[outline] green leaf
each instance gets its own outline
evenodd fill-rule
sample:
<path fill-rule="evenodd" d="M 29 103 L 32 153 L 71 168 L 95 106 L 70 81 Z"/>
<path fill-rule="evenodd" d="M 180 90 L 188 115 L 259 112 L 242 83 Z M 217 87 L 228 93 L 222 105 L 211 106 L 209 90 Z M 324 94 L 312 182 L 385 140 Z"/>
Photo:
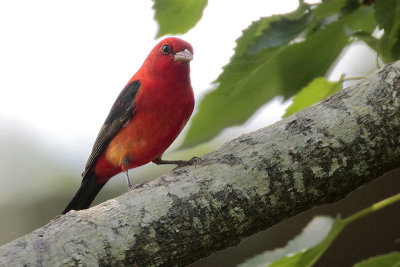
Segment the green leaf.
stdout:
<path fill-rule="evenodd" d="M 309 23 L 308 20 L 313 17 L 311 12 L 309 14 L 310 6 L 306 4 L 302 4 L 293 12 L 282 15 L 273 15 L 269 17 L 264 17 L 254 22 L 245 30 L 244 30 L 242 35 L 237 41 L 237 45 L 235 49 L 235 54 L 232 59 L 248 55 L 255 54 L 254 48 L 258 46 L 263 46 L 263 49 L 268 48 L 272 48 L 284 45 L 295 38 L 299 33 L 298 27 L 295 25 L 299 22 L 302 22 L 302 25 Z M 278 40 L 271 40 L 268 35 L 272 33 L 278 37 Z M 285 35 L 279 33 L 282 31 L 286 33 Z M 260 43 L 263 39 L 265 44 Z M 268 43 L 272 41 L 272 45 Z"/>
<path fill-rule="evenodd" d="M 343 16 L 347 14 L 355 11 L 359 6 L 358 0 L 328 0 L 330 1 L 325 1 L 321 4 L 316 5 L 313 11 L 315 15 L 315 19 L 313 23 L 308 30 L 308 34 L 313 32 L 324 27 L 329 24 L 337 21 Z"/>
<path fill-rule="evenodd" d="M 319 4 L 313 9 L 315 16 L 317 22 L 322 22 L 320 21 L 327 19 L 325 18 L 330 18 L 333 16 L 340 16 L 341 9 L 346 5 L 347 0 L 337 0 L 335 1 L 325 1 L 321 4 Z"/>
<path fill-rule="evenodd" d="M 283 266 L 287 267 L 294 266 L 300 266 L 304 267 L 311 266 L 315 263 L 331 244 L 336 238 L 346 225 L 342 219 L 338 216 L 334 222 L 328 234 L 322 242 L 315 246 L 311 248 L 301 252 L 296 253 L 292 256 L 282 258 L 276 261 L 269 265 L 269 267 L 274 267 Z"/>
<path fill-rule="evenodd" d="M 302 5 L 294 12 L 285 16 L 276 15 L 268 18 L 264 18 L 262 23 L 263 27 L 262 32 L 257 35 L 248 47 L 246 52 L 250 55 L 256 54 L 265 49 L 270 48 L 282 46 L 288 43 L 298 36 L 301 33 L 309 26 L 313 19 L 314 15 L 310 10 L 309 5 Z M 260 26 L 258 31 L 261 31 Z"/>
<path fill-rule="evenodd" d="M 204 96 L 198 107 L 198 111 L 193 118 L 181 147 L 188 147 L 198 144 L 214 137 L 226 127 L 242 124 L 263 105 L 276 96 L 282 96 L 287 99 L 295 94 L 315 78 L 326 75 L 337 59 L 344 47 L 356 39 L 352 38 L 357 27 L 361 27 L 366 32 L 374 30 L 375 24 L 371 23 L 373 10 L 369 7 L 362 7 L 355 9 L 349 3 L 355 0 L 341 1 L 340 10 L 337 5 L 333 9 L 340 13 L 339 19 L 323 26 L 312 32 L 308 32 L 305 38 L 301 34 L 300 28 L 304 29 L 308 25 L 312 10 L 306 5 L 300 5 L 297 10 L 288 14 L 262 18 L 249 26 L 238 40 L 234 55 L 215 82 L 216 88 Z M 273 43 L 268 36 L 278 30 L 288 35 L 278 37 Z M 286 23 L 290 20 L 300 22 L 303 26 L 295 29 L 291 23 Z M 325 11 L 327 15 L 333 13 Z"/>
<path fill-rule="evenodd" d="M 384 34 L 379 41 L 379 47 L 378 52 L 385 62 L 391 62 L 396 60 L 400 58 L 400 1 L 396 0 L 387 0 L 383 1 L 375 1 L 374 5 L 375 11 L 375 18 L 378 23 L 379 27 L 384 30 Z"/>
<path fill-rule="evenodd" d="M 322 241 L 327 235 L 332 226 L 334 220 L 331 217 L 319 216 L 313 219 L 303 230 L 301 234 L 300 234 L 292 240 L 288 242 L 286 246 L 282 248 L 278 248 L 274 250 L 265 252 L 250 259 L 238 266 L 241 267 L 265 266 L 268 264 L 275 261 L 280 258 L 290 254 L 310 248 L 316 245 Z"/>
<path fill-rule="evenodd" d="M 217 88 L 204 96 L 192 121 L 181 147 L 187 147 L 192 146 L 211 138 L 218 134 L 221 130 L 229 126 L 238 125 L 246 121 L 255 111 L 274 97 L 279 95 L 289 98 L 316 77 L 325 75 L 348 42 L 349 38 L 345 30 L 346 24 L 352 19 L 357 18 L 358 11 L 351 16 L 344 16 L 338 21 L 330 24 L 311 34 L 302 42 L 291 42 L 283 46 L 266 48 L 251 56 L 247 52 L 255 40 L 259 40 L 260 33 L 269 31 L 264 30 L 269 27 L 271 20 L 264 18 L 252 24 L 237 41 L 237 46 L 229 64 L 225 66 L 223 71 L 215 82 Z M 274 17 L 276 23 L 284 21 Z M 307 11 L 303 11 L 304 16 L 308 16 Z M 329 45 L 326 44 L 329 39 Z"/>
<path fill-rule="evenodd" d="M 329 96 L 339 91 L 342 87 L 342 81 L 340 80 L 336 82 L 331 82 L 326 79 L 327 78 L 319 77 L 315 79 L 305 87 L 294 97 L 293 102 L 286 110 L 286 113 L 282 116 L 287 117 Z"/>
<path fill-rule="evenodd" d="M 350 224 L 367 215 L 400 201 L 400 193 L 380 201 L 358 212 L 343 220 L 338 215 L 327 235 L 323 233 L 324 239 L 317 245 L 309 248 L 309 242 L 302 242 L 306 244 L 307 248 L 302 248 L 296 250 L 301 252 L 299 252 L 293 255 L 287 254 L 287 256 L 276 261 L 267 266 L 272 267 L 298 267 L 311 266 L 316 262 L 345 227 Z M 265 266 L 270 263 L 271 259 L 274 257 L 270 251 L 247 261 L 244 267 Z M 384 264 L 384 260 L 392 260 L 390 261 L 399 260 L 398 255 L 388 257 L 386 254 L 387 258 L 380 258 Z M 400 265 L 392 265 L 378 264 L 376 265 L 365 265 L 368 266 L 394 266 L 399 267 Z M 287 247 L 283 250 L 291 252 L 292 248 L 288 249 L 290 242 L 289 242 Z M 295 237 L 296 243 L 300 240 L 299 237 L 302 238 L 303 234 L 296 238 Z M 273 251 L 276 253 L 281 254 L 280 251 Z M 313 231 L 312 227 L 309 231 Z"/>
<path fill-rule="evenodd" d="M 391 267 L 400 267 L 400 253 L 398 252 L 393 252 L 388 254 L 376 256 L 362 261 L 354 265 L 354 267 L 376 267 L 380 266 Z"/>
<path fill-rule="evenodd" d="M 358 17 L 350 21 L 347 25 L 348 26 L 350 31 L 353 32 L 368 32 L 370 35 L 374 31 L 377 26 L 377 24 L 374 15 L 374 10 L 372 6 L 364 6 L 360 7 L 357 13 L 358 13 Z"/>
<path fill-rule="evenodd" d="M 155 18 L 159 25 L 159 29 L 157 34 L 157 38 L 167 34 L 181 34 L 185 33 L 189 30 L 196 25 L 196 23 L 202 18 L 203 11 L 207 4 L 208 0 L 154 0 L 153 8 L 155 11 Z"/>
<path fill-rule="evenodd" d="M 386 30 L 390 32 L 391 28 L 392 28 L 394 23 L 396 20 L 396 18 L 398 11 L 400 3 L 396 0 L 387 0 L 383 1 L 375 1 L 374 5 L 375 11 L 375 16 L 378 23 L 380 29 L 382 29 Z"/>

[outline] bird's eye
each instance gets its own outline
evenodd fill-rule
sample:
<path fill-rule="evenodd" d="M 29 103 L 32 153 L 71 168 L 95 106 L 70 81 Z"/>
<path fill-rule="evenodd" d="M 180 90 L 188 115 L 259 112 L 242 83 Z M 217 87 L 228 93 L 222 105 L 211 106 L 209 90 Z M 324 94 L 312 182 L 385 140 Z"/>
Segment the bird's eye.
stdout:
<path fill-rule="evenodd" d="M 164 54 L 167 54 L 171 52 L 171 48 L 168 44 L 164 44 L 166 45 L 163 45 L 161 49 Z"/>

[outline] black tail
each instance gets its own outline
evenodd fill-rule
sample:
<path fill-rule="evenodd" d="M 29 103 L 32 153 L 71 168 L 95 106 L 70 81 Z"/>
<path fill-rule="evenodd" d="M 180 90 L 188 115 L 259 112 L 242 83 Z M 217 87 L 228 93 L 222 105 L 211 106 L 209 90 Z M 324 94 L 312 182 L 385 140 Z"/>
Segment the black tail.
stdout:
<path fill-rule="evenodd" d="M 100 184 L 96 184 L 95 182 L 96 178 L 93 171 L 88 172 L 83 179 L 80 187 L 73 198 L 69 203 L 62 213 L 62 214 L 66 214 L 68 211 L 73 210 L 80 210 L 89 208 L 90 205 L 98 193 L 105 184 L 106 182 Z"/>

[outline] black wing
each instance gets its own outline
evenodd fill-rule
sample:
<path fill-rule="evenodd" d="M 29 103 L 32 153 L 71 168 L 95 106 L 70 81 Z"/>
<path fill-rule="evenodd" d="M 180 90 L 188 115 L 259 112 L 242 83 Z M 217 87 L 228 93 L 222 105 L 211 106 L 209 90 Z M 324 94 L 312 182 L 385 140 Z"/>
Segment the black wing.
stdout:
<path fill-rule="evenodd" d="M 140 87 L 140 83 L 137 79 L 127 85 L 121 92 L 111 108 L 110 112 L 105 121 L 96 139 L 90 156 L 86 164 L 85 169 L 82 174 L 82 177 L 86 177 L 85 176 L 95 164 L 98 158 L 107 146 L 112 139 L 117 133 L 121 128 L 125 127 L 131 118 L 134 112 L 134 106 L 133 102 Z"/>

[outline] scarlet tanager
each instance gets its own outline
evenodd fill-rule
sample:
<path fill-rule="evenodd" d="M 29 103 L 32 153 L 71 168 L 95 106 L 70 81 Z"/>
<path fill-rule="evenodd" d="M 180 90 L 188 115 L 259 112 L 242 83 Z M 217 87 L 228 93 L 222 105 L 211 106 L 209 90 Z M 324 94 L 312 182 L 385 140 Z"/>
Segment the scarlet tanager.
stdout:
<path fill-rule="evenodd" d="M 159 164 L 171 164 L 184 165 L 186 161 L 170 161 L 162 160 L 163 153 L 169 147 L 179 134 L 191 116 L 194 106 L 194 97 L 190 79 L 190 62 L 193 58 L 193 47 L 188 43 L 180 39 L 171 37 L 163 40 L 154 47 L 141 67 L 129 81 L 117 98 L 96 139 L 93 148 L 82 175 L 83 179 L 79 189 L 62 214 L 66 213 L 71 210 L 87 209 L 101 189 L 110 178 L 121 172 L 125 172 L 129 190 L 132 189 L 127 170 L 152 162 Z"/>

